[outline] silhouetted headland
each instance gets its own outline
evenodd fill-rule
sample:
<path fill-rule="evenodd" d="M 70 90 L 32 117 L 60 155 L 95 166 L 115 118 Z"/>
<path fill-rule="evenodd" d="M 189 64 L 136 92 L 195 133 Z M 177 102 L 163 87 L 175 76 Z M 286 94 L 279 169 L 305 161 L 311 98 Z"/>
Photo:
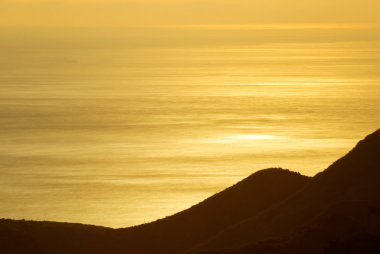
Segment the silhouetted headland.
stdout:
<path fill-rule="evenodd" d="M 197 253 L 210 254 L 252 254 L 337 253 L 380 253 L 380 129 L 360 141 L 346 156 L 338 160 L 324 171 L 311 178 L 291 171 L 278 168 L 266 169 L 255 173 L 231 187 L 184 211 L 157 221 L 133 227 L 117 229 L 77 224 L 49 222 L 20 221 L 5 219 L 0 220 L 0 253 L 20 253 L 43 254 L 78 253 L 94 254 L 101 253 L 166 254 L 193 254 Z"/>

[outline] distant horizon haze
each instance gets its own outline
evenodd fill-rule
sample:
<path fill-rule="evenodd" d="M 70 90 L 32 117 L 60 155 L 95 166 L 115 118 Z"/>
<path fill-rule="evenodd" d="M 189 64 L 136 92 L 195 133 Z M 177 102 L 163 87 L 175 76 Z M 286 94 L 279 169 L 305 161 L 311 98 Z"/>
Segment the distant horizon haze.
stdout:
<path fill-rule="evenodd" d="M 353 24 L 362 23 L 380 24 L 379 12 L 380 4 L 377 0 L 351 0 L 347 1 L 339 0 L 302 1 L 298 0 L 269 0 L 265 1 L 253 0 L 241 0 L 235 1 L 221 0 L 217 1 L 213 0 L 187 0 L 183 1 L 165 0 L 84 0 L 61 0 L 57 1 L 37 0 L 3 0 L 0 4 L 0 26 L 88 26 L 97 27 L 101 26 L 172 25 L 217 24 L 258 24 L 273 23 L 277 24 L 290 23 L 304 24 L 309 23 L 349 23 Z"/>
<path fill-rule="evenodd" d="M 380 127 L 380 28 L 378 1 L 321 1 L 310 3 L 303 1 L 204 1 L 90 1 L 20 1 L 0 2 L 0 137 L 2 144 L 0 148 L 0 217 L 6 218 L 77 222 L 115 227 L 131 226 L 155 220 L 185 209 L 257 171 L 266 168 L 281 167 L 312 176 L 328 167 L 331 163 L 348 152 L 357 141 Z"/>

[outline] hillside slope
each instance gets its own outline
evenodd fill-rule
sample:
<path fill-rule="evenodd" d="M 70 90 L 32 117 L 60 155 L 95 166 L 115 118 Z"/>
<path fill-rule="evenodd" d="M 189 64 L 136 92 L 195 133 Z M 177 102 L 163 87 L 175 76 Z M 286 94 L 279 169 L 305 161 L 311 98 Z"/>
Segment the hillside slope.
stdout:
<path fill-rule="evenodd" d="M 65 223 L 0 220 L 0 253 L 61 254 L 69 253 L 92 254 L 117 254 L 121 253 L 146 254 L 187 254 L 204 253 L 255 254 L 348 253 L 379 253 L 380 247 L 380 129 L 358 143 L 356 147 L 345 156 L 333 163 L 328 169 L 311 178 L 286 170 L 276 168 L 259 171 L 231 187 L 184 211 L 154 222 L 130 228 L 116 229 L 76 224 Z"/>
<path fill-rule="evenodd" d="M 287 170 L 275 168 L 257 172 L 233 186 L 184 211 L 164 219 L 148 224 L 123 230 L 119 230 L 125 237 L 125 242 L 130 253 L 138 254 L 159 253 L 166 254 L 177 253 L 193 246 L 207 239 L 226 228 L 261 212 L 277 203 L 282 201 L 301 189 L 307 184 L 309 178 Z"/>
<path fill-rule="evenodd" d="M 130 228 L 114 229 L 76 224 L 64 223 L 0 220 L 0 253 L 30 253 L 35 254 L 50 253 L 54 254 L 77 253 L 99 254 L 106 253 L 132 253 L 136 254 L 161 253 L 177 253 L 205 240 L 227 227 L 261 212 L 274 204 L 283 200 L 304 187 L 310 178 L 290 171 L 276 168 L 259 171 L 231 187 L 182 212 L 154 222 Z"/>
<path fill-rule="evenodd" d="M 356 147 L 345 156 L 334 163 L 326 170 L 312 178 L 309 184 L 301 191 L 285 202 L 261 214 L 227 229 L 188 253 L 197 253 L 202 250 L 223 249 L 232 249 L 270 239 L 283 239 L 288 238 L 290 234 L 310 224 L 319 216 L 327 211 L 330 207 L 343 202 L 368 202 L 374 204 L 380 204 L 380 129 L 358 143 Z"/>

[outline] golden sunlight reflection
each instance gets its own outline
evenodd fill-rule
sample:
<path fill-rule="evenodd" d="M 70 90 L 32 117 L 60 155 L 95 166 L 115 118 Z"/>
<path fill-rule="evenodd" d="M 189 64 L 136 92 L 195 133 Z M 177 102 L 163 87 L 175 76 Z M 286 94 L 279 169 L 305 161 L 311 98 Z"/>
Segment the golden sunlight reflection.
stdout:
<path fill-rule="evenodd" d="M 65 221 L 95 224 L 116 227 L 130 226 L 158 219 L 187 208 L 258 170 L 270 167 L 284 167 L 311 176 L 324 169 L 350 149 L 357 140 L 380 126 L 380 33 L 377 28 L 347 27 L 343 25 L 309 25 L 314 29 L 306 29 L 301 23 L 292 29 L 280 25 L 249 31 L 232 27 L 203 29 L 160 28 L 110 29 L 3 29 L 0 35 L 0 201 L 0 217 L 23 219 Z"/>
<path fill-rule="evenodd" d="M 226 136 L 214 139 L 206 140 L 203 142 L 210 143 L 228 143 L 247 142 L 251 141 L 270 140 L 279 139 L 280 137 L 278 136 L 262 134 L 240 134 L 242 135 L 238 135 Z"/>
<path fill-rule="evenodd" d="M 346 29 L 363 29 L 378 28 L 380 25 L 370 24 L 360 24 L 352 23 L 354 24 L 346 23 L 340 23 L 332 24 L 334 23 L 326 24 L 299 24 L 295 23 L 291 24 L 266 24 L 260 23 L 262 24 L 211 24 L 207 25 L 203 24 L 199 25 L 168 25 L 163 27 L 168 28 L 192 29 L 213 30 L 272 30 L 301 30 L 310 29 L 321 30 L 325 29 L 329 30 Z"/>

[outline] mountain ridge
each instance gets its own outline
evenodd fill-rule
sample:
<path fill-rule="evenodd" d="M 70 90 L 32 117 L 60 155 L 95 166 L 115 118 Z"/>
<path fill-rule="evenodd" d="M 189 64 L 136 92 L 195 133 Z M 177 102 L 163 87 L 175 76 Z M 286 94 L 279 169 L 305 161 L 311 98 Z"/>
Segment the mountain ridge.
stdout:
<path fill-rule="evenodd" d="M 206 242 L 202 249 L 231 248 L 247 245 L 259 241 L 263 241 L 269 238 L 284 238 L 289 231 L 294 231 L 311 222 L 317 215 L 322 213 L 326 210 L 328 206 L 338 202 L 350 200 L 362 201 L 371 200 L 375 202 L 380 202 L 379 188 L 380 178 L 380 130 L 377 130 L 358 143 L 353 149 L 340 159 L 335 162 L 324 171 L 314 176 L 305 188 L 299 193 L 292 197 L 284 204 L 258 217 L 254 217 L 243 224 L 238 225 L 222 235 L 210 242 Z M 197 253 L 201 248 L 186 253 Z M 364 169 L 366 173 L 371 172 L 371 174 L 363 174 Z"/>
<path fill-rule="evenodd" d="M 145 254 L 179 254 L 218 253 L 240 254 L 253 253 L 262 254 L 274 253 L 278 254 L 319 253 L 340 253 L 348 248 L 368 248 L 376 251 L 380 243 L 380 211 L 380 183 L 380 128 L 362 140 L 344 156 L 333 163 L 327 169 L 313 177 L 307 177 L 291 171 L 278 168 L 267 169 L 256 172 L 234 185 L 179 213 L 153 222 L 134 227 L 115 229 L 85 225 L 65 223 L 0 220 L 0 252 L 8 253 L 53 254 L 69 253 L 114 254 L 122 253 Z"/>
<path fill-rule="evenodd" d="M 129 245 L 133 253 L 148 253 L 162 253 L 164 254 L 181 252 L 202 240 L 209 237 L 223 229 L 259 212 L 280 201 L 304 186 L 309 178 L 298 173 L 278 168 L 271 168 L 254 173 L 248 177 L 221 192 L 214 195 L 202 202 L 186 210 L 161 220 L 137 227 L 120 230 L 127 235 Z M 149 239 L 151 239 L 149 246 L 145 247 L 143 242 L 139 244 L 139 239 L 147 238 L 143 234 L 148 234 Z M 277 185 L 280 183 L 284 184 L 280 188 L 272 189 L 266 187 L 269 185 Z M 180 234 L 182 239 L 173 242 L 173 238 L 177 239 Z M 250 198 L 254 198 L 254 202 L 249 202 Z M 136 245 L 136 249 L 131 247 Z"/>

